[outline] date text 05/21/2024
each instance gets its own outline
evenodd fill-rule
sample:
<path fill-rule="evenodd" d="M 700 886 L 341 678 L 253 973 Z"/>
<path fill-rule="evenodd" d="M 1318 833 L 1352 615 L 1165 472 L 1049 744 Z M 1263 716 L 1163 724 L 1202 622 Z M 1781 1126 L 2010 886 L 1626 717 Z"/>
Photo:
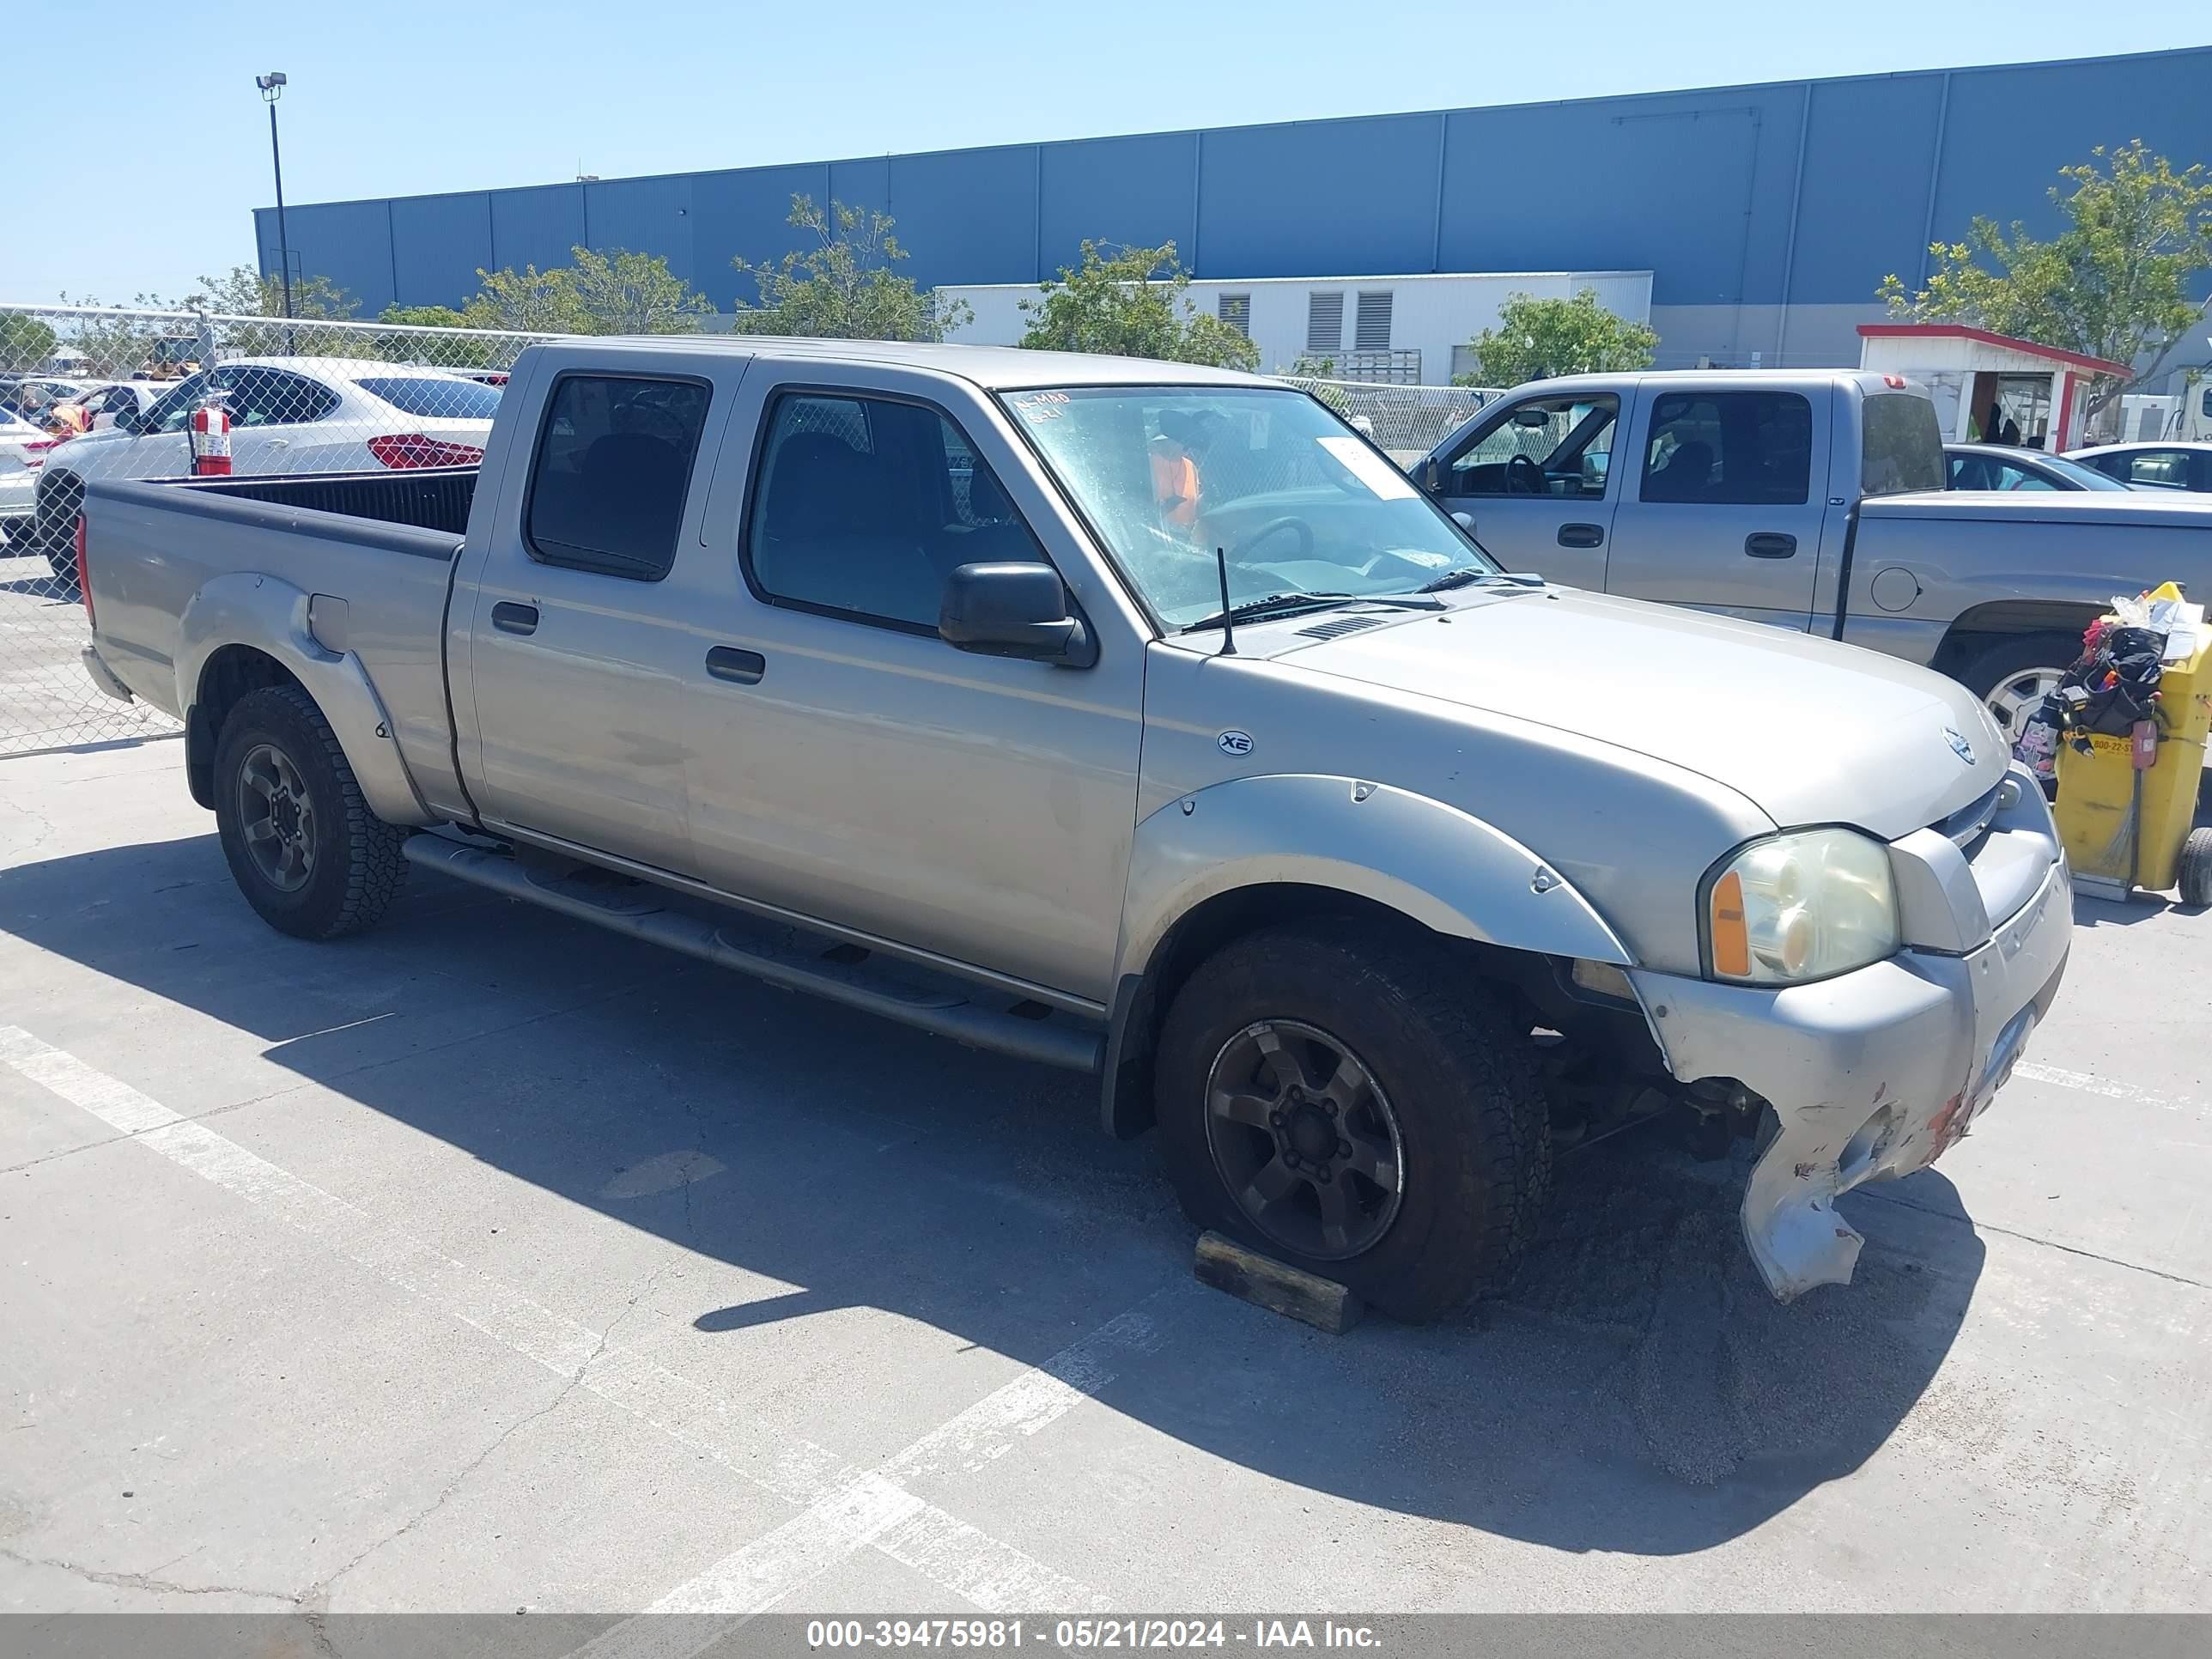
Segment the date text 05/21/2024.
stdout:
<path fill-rule="evenodd" d="M 1031 1626 L 1020 1620 L 936 1619 L 820 1620 L 809 1621 L 805 1640 L 810 1650 L 942 1648 L 992 1650 L 1020 1649 L 1025 1645 L 1087 1650 L 1185 1650 L 1243 1646 L 1257 1649 L 1321 1648 L 1372 1650 L 1381 1646 L 1381 1636 L 1370 1626 L 1298 1618 L 1258 1618 L 1237 1626 L 1219 1618 L 1085 1617 Z"/>

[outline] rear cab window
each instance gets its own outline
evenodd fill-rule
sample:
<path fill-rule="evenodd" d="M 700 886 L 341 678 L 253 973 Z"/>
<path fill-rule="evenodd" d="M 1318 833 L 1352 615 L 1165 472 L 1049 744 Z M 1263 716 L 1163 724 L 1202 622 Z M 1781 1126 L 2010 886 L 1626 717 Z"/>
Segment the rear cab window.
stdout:
<path fill-rule="evenodd" d="M 1869 497 L 1908 491 L 1942 489 L 1945 483 L 1945 462 L 1941 430 L 1934 405 L 1928 398 L 1905 391 L 1869 394 L 1862 404 L 1863 440 L 1861 492 Z"/>
<path fill-rule="evenodd" d="M 572 373 L 556 380 L 539 432 L 524 511 L 524 541 L 532 556 L 542 562 L 639 580 L 659 580 L 672 566 L 693 469 L 710 400 L 710 388 L 702 381 Z"/>
<path fill-rule="evenodd" d="M 1812 416 L 1809 399 L 1796 392 L 1694 392 L 1662 393 L 1654 403 L 1643 462 L 1641 501 L 1706 505 L 1802 505 L 1809 499 L 1812 446 Z"/>

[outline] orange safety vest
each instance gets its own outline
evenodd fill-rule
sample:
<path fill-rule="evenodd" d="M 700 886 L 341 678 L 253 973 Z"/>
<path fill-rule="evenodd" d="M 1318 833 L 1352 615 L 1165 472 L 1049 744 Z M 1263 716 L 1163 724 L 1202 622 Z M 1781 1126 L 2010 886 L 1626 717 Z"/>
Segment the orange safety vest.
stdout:
<path fill-rule="evenodd" d="M 1155 450 L 1150 457 L 1156 501 L 1166 522 L 1186 528 L 1194 526 L 1198 514 L 1199 478 L 1194 461 L 1186 453 L 1164 453 Z"/>

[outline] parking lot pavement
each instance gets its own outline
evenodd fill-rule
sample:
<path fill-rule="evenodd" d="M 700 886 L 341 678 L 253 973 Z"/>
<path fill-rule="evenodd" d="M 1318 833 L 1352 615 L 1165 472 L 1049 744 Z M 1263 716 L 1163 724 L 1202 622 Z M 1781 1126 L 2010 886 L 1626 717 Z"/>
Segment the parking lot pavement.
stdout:
<path fill-rule="evenodd" d="M 0 757 L 97 739 L 125 738 L 170 728 L 174 724 L 143 704 L 125 705 L 98 695 L 88 684 L 78 653 L 88 636 L 78 597 L 58 590 L 44 557 L 11 556 L 11 547 L 0 547 Z"/>
<path fill-rule="evenodd" d="M 319 947 L 270 933 L 235 895 L 172 744 L 0 763 L 0 1609 L 801 1610 L 2212 1609 L 2212 1500 L 2201 1478 L 2212 1413 L 2212 1101 L 2203 1055 L 2212 917 L 2081 903 L 2069 982 L 2017 1079 L 1941 1168 L 1844 1202 L 1869 1240 L 1856 1284 L 1780 1308 L 1758 1287 L 1734 1229 L 1738 1164 L 1701 1165 L 1635 1134 L 1565 1158 L 1545 1234 L 1503 1300 L 1425 1330 L 1374 1322 L 1333 1340 L 1200 1288 L 1152 1146 L 1099 1138 L 1090 1085 L 812 1003 L 470 890 L 422 878 L 378 933 Z"/>

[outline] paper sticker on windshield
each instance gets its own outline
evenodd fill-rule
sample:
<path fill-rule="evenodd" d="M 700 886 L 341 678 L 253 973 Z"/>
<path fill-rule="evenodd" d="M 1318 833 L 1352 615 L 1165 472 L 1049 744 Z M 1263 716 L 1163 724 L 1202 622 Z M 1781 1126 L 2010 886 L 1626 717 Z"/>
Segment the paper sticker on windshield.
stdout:
<path fill-rule="evenodd" d="M 1408 477 L 1357 438 L 1348 435 L 1320 436 L 1318 443 L 1378 498 L 1387 500 L 1410 498 L 1417 494 Z"/>

